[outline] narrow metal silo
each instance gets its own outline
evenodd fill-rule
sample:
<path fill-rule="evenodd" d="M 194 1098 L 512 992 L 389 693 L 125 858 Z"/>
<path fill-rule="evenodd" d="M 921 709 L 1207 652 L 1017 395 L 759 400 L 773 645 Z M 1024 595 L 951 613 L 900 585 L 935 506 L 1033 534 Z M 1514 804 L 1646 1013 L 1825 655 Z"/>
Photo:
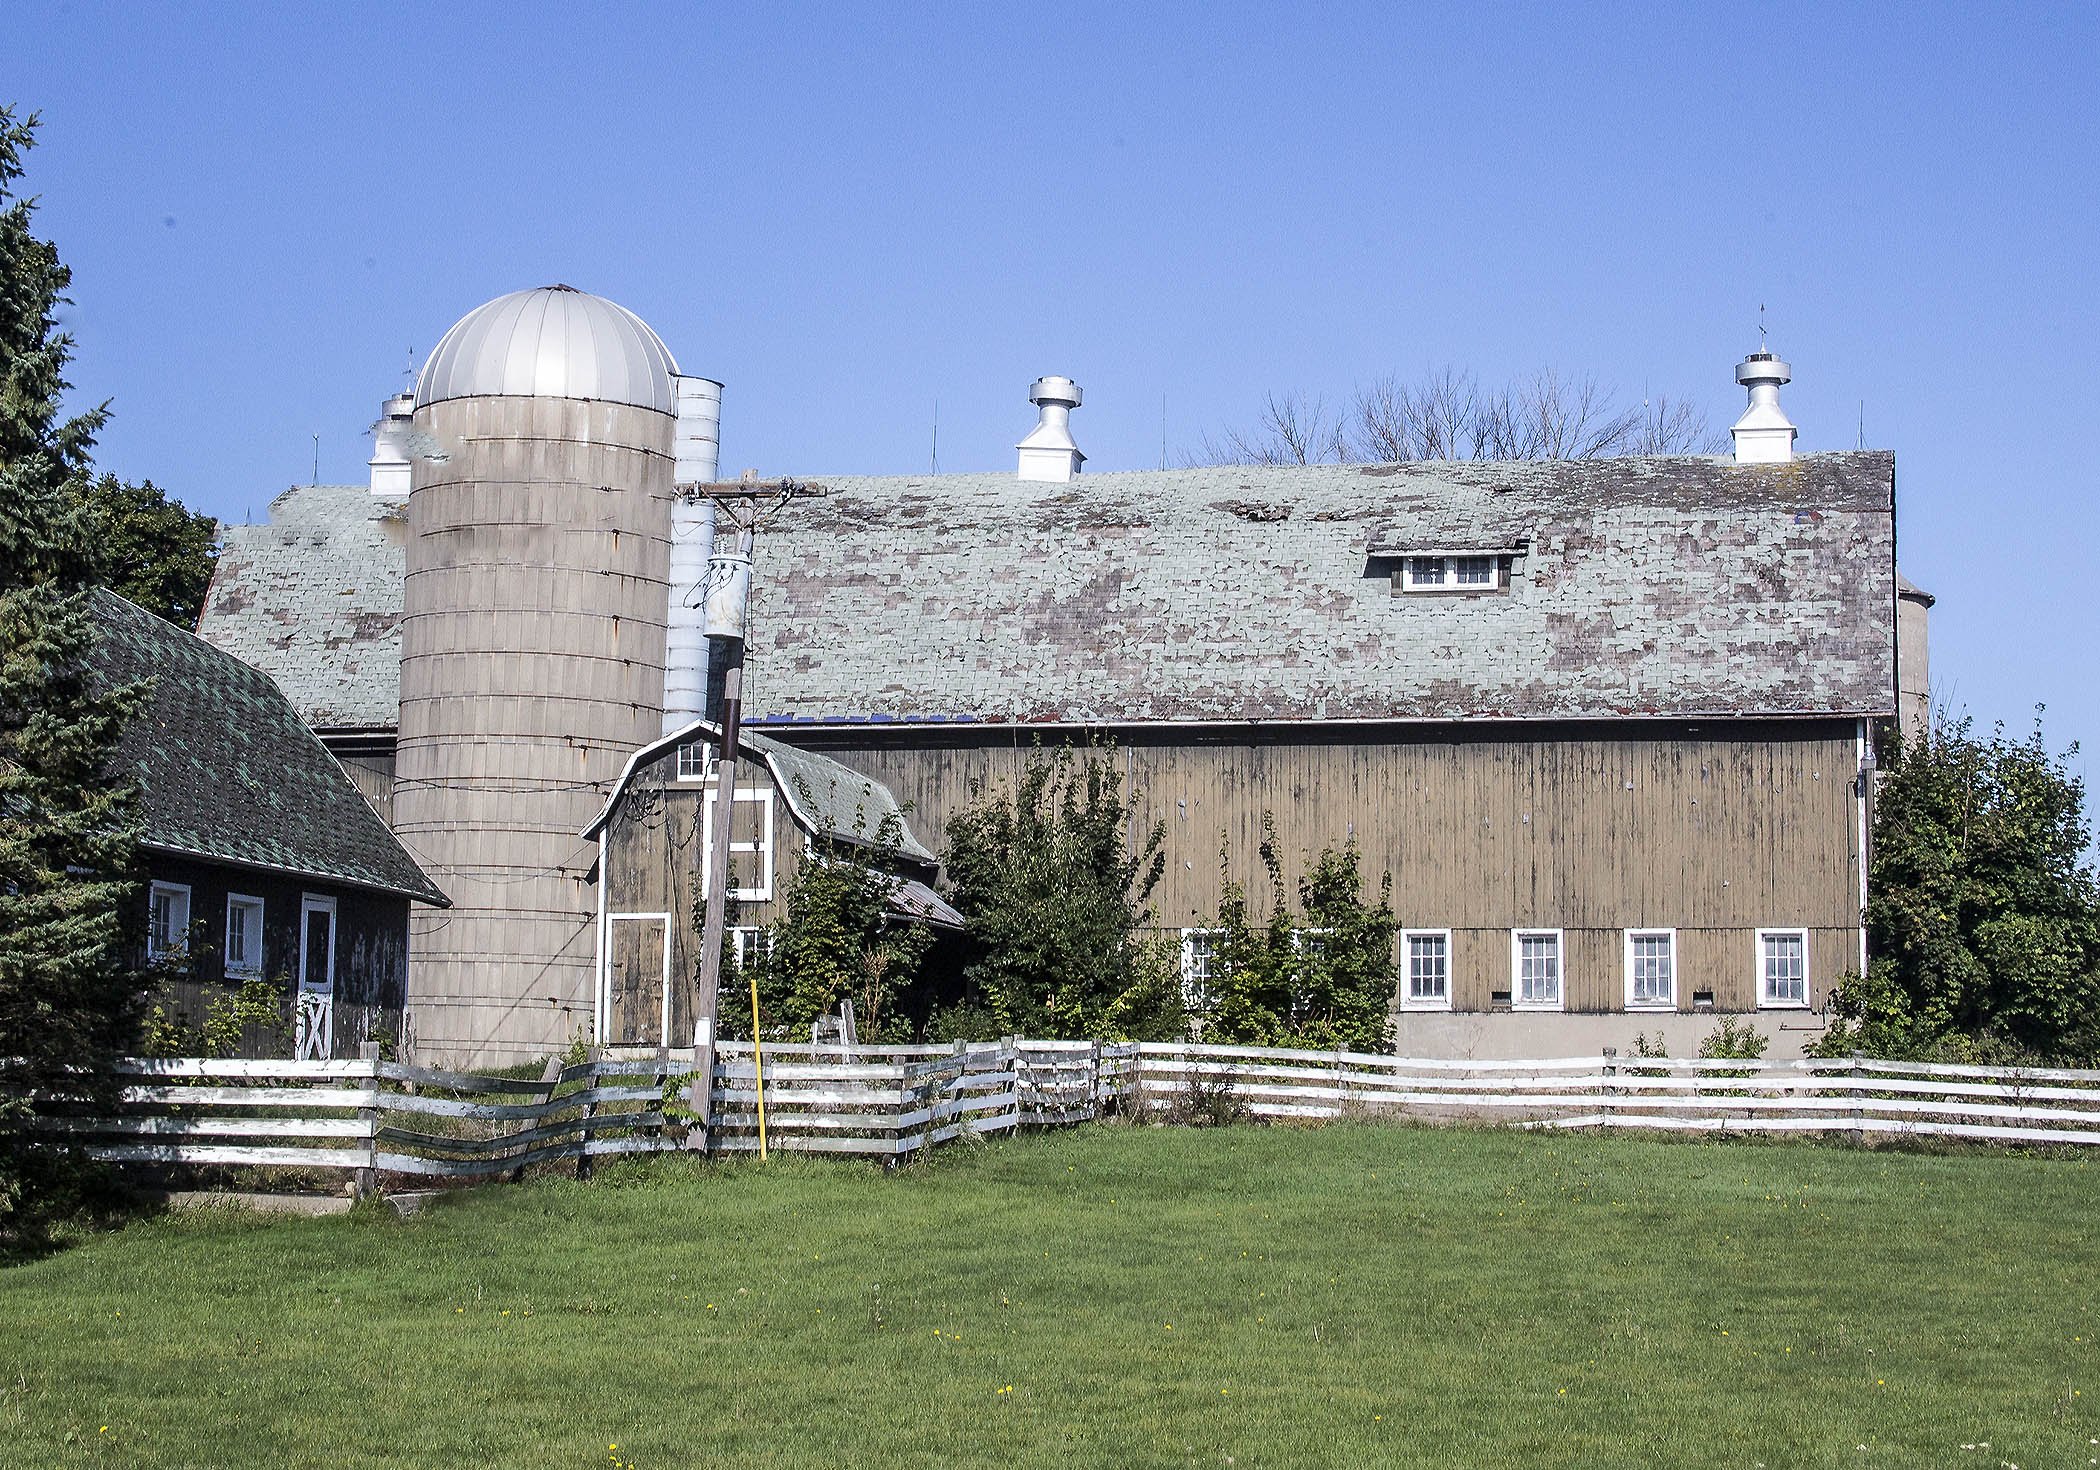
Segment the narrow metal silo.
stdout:
<path fill-rule="evenodd" d="M 504 296 L 461 319 L 435 349 L 418 382 L 415 426 L 436 450 L 415 462 L 409 502 L 395 808 L 397 832 L 453 900 L 453 909 L 414 917 L 408 999 L 418 1053 L 465 1064 L 500 1062 L 558 1051 L 592 1012 L 595 892 L 585 881 L 596 849 L 578 838 L 629 753 L 659 735 L 664 691 L 676 363 L 640 318 L 601 298 L 558 285 Z"/>

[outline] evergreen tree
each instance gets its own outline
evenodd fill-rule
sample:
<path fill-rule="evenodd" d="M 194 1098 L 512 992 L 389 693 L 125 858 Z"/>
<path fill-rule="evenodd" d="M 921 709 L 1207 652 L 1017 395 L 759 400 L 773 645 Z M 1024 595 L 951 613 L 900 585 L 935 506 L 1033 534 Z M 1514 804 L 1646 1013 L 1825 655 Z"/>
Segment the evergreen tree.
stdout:
<path fill-rule="evenodd" d="M 86 1094 L 106 1104 L 115 1087 L 108 1064 L 136 1033 L 139 984 L 127 965 L 120 919 L 133 897 L 138 825 L 136 793 L 105 776 L 122 724 L 141 702 L 138 689 L 96 692 L 86 664 L 94 633 L 89 601 L 96 578 L 95 552 L 78 508 L 91 446 L 106 410 L 61 417 L 70 339 L 56 324 L 70 276 L 53 247 L 30 231 L 34 201 L 14 193 L 37 125 L 0 106 L 0 1241 L 29 1238 L 60 1204 L 70 1161 L 50 1150 L 28 1148 L 31 1095 Z"/>

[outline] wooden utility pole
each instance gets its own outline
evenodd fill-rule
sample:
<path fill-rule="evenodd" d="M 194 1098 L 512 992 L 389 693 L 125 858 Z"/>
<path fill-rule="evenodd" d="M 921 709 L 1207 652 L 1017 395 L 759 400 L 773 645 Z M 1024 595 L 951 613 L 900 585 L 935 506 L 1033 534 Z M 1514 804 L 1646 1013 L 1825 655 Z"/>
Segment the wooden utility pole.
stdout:
<path fill-rule="evenodd" d="M 717 548 L 725 521 L 736 528 L 735 552 L 711 554 L 705 593 L 705 629 L 711 646 L 720 645 L 725 671 L 714 793 L 714 826 L 710 835 L 701 953 L 696 987 L 695 1078 L 688 1100 L 704 1131 L 711 1127 L 711 1081 L 719 1028 L 719 970 L 724 944 L 740 732 L 746 617 L 752 555 L 757 527 L 795 497 L 825 493 L 824 487 L 786 479 L 763 483 L 750 471 L 739 481 L 678 485 L 679 494 L 717 502 Z M 754 1001 L 754 1044 L 758 1036 Z"/>

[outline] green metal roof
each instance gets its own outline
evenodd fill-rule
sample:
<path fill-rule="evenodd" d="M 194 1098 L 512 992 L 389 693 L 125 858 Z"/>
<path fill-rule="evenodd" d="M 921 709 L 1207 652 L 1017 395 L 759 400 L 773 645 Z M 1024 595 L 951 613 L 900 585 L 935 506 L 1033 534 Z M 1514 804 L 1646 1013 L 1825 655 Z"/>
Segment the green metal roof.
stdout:
<path fill-rule="evenodd" d="M 449 906 L 444 893 L 425 875 L 267 675 L 197 637 L 103 589 L 92 597 L 99 633 L 90 663 L 102 688 L 154 679 L 153 699 L 121 737 L 120 768 L 134 775 L 142 788 L 146 846 L 163 851 L 402 895 L 434 906 Z"/>

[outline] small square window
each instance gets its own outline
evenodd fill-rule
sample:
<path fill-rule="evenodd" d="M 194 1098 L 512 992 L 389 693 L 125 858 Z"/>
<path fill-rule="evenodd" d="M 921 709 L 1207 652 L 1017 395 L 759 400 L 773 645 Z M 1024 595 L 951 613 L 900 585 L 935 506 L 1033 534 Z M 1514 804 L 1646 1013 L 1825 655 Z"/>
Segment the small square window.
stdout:
<path fill-rule="evenodd" d="M 1409 559 L 1408 576 L 1411 585 L 1418 587 L 1432 587 L 1444 585 L 1445 580 L 1445 559 L 1438 557 L 1418 557 Z"/>
<path fill-rule="evenodd" d="M 1494 578 L 1494 560 L 1483 555 L 1452 558 L 1453 581 L 1459 586 L 1482 587 L 1492 585 Z"/>
<path fill-rule="evenodd" d="M 258 977 L 263 971 L 263 928 L 264 904 L 262 899 L 248 895 L 230 894 L 228 900 L 224 954 L 224 969 L 228 976 Z"/>
<path fill-rule="evenodd" d="M 707 780 L 712 773 L 712 749 L 705 741 L 688 741 L 676 748 L 676 779 L 681 782 Z"/>
<path fill-rule="evenodd" d="M 1512 1004 L 1515 1009 L 1542 1010 L 1563 1009 L 1562 934 L 1560 930 L 1513 931 L 1512 942 L 1513 989 Z"/>
<path fill-rule="evenodd" d="M 773 951 L 773 932 L 769 927 L 755 926 L 733 926 L 730 931 L 735 959 L 739 968 L 745 968 L 769 958 Z"/>
<path fill-rule="evenodd" d="M 1676 1009 L 1674 930 L 1628 930 L 1626 934 L 1626 1005 L 1629 1010 L 1672 1010 Z"/>
<path fill-rule="evenodd" d="M 1756 936 L 1758 971 L 1758 1004 L 1762 1007 L 1789 1008 L 1807 1008 L 1809 1004 L 1808 941 L 1807 930 L 1758 930 Z"/>
<path fill-rule="evenodd" d="M 191 888 L 184 885 L 155 881 L 150 884 L 147 938 L 147 957 L 149 961 L 181 957 L 186 949 L 190 912 Z"/>
<path fill-rule="evenodd" d="M 738 788 L 734 793 L 731 841 L 730 897 L 740 902 L 764 902 L 772 897 L 774 874 L 774 793 L 769 789 Z M 709 789 L 704 796 L 700 859 L 701 890 L 705 892 L 710 878 L 718 792 Z M 749 839 L 736 834 L 745 830 L 753 832 Z M 737 859 L 749 855 L 750 863 L 740 863 Z"/>
<path fill-rule="evenodd" d="M 1404 1010 L 1451 1010 L 1450 975 L 1450 936 L 1448 930 L 1407 930 L 1402 932 L 1403 976 L 1402 1006 Z"/>

